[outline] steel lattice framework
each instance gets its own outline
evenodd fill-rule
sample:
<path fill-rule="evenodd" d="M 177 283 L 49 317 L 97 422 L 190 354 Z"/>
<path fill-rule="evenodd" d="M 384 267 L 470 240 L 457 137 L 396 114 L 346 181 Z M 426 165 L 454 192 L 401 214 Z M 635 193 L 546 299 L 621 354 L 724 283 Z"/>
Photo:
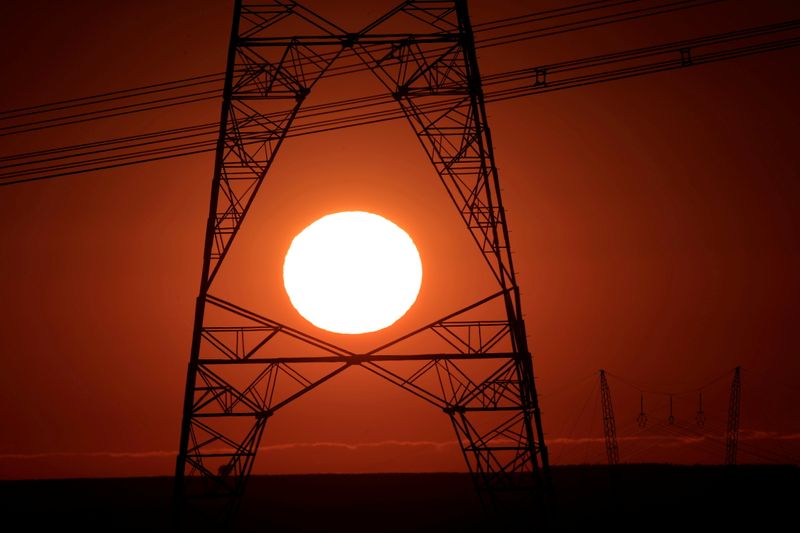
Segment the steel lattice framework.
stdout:
<path fill-rule="evenodd" d="M 601 369 L 599 374 L 600 378 L 600 390 L 602 413 L 603 427 L 608 463 L 612 465 L 619 463 L 619 451 L 616 433 L 616 426 L 610 389 L 607 379 L 605 371 Z M 643 401 L 640 416 L 643 416 Z"/>
<path fill-rule="evenodd" d="M 735 369 L 730 391 L 729 408 L 726 435 L 726 447 L 724 464 L 728 465 L 735 465 L 737 462 L 737 456 L 740 425 L 741 399 L 741 368 L 737 366 Z"/>
<path fill-rule="evenodd" d="M 188 370 L 176 478 L 176 502 L 181 506 L 198 503 L 227 515 L 236 510 L 268 420 L 283 407 L 356 364 L 436 406 L 448 415 L 482 500 L 491 507 L 502 506 L 506 499 L 542 495 L 549 483 L 547 453 L 511 252 L 466 0 L 404 2 L 357 33 L 348 33 L 295 2 L 280 0 L 249 2 L 236 0 L 200 285 Z M 389 91 L 407 118 L 498 285 L 497 292 L 373 350 L 358 354 L 250 311 L 213 293 L 214 281 L 307 95 L 341 56 L 357 57 Z M 309 355 L 283 356 L 274 349 L 282 338 L 306 345 Z M 423 354 L 404 350 L 408 340 L 425 338 L 431 351 Z M 308 31 L 281 37 L 281 25 L 290 20 Z M 493 319 L 471 318 L 478 311 L 495 314 Z"/>

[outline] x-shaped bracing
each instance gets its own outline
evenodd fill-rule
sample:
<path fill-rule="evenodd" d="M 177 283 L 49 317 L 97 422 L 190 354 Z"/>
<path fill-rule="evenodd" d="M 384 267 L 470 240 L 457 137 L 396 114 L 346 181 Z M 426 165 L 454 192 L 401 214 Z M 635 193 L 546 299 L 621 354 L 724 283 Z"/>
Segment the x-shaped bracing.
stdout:
<path fill-rule="evenodd" d="M 216 501 L 228 513 L 238 504 L 268 419 L 282 408 L 356 365 L 432 404 L 449 416 L 470 472 L 485 499 L 495 502 L 499 493 L 521 489 L 525 495 L 547 465 L 529 350 L 524 325 L 473 39 L 465 0 L 404 2 L 358 32 L 350 33 L 290 0 L 236 1 L 217 149 L 202 276 L 186 390 L 180 450 L 176 472 L 176 500 Z M 499 292 L 372 350 L 356 353 L 243 308 L 212 294 L 213 283 L 285 139 L 305 132 L 301 109 L 319 80 L 327 76 L 348 74 L 361 68 L 372 72 L 405 116 L 498 285 Z M 425 353 L 405 349 L 407 344 L 425 338 Z M 341 114 L 326 121 L 332 129 L 348 121 Z M 283 341 L 289 341 L 303 349 L 280 353 Z M 402 19 L 409 29 L 398 32 L 392 25 Z M 295 25 L 289 34 L 280 28 L 289 22 Z"/>

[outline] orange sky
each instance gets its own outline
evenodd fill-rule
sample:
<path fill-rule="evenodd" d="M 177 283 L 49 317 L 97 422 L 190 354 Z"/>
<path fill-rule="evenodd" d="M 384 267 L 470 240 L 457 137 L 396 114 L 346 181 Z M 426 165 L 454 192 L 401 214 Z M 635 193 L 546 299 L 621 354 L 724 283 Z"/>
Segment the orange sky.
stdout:
<path fill-rule="evenodd" d="M 799 456 L 797 300 L 800 295 L 800 183 L 796 125 L 800 87 L 797 49 L 488 105 L 542 407 L 554 462 L 604 461 L 595 374 L 599 367 L 649 390 L 681 392 L 703 385 L 739 365 L 744 366 L 744 441 Z M 0 300 L 3 304 L 0 340 L 0 478 L 171 474 L 176 448 L 213 159 L 209 154 L 0 189 Z M 218 284 L 234 301 L 291 325 L 308 327 L 289 305 L 280 280 L 280 265 L 291 238 L 308 223 L 331 211 L 360 209 L 382 214 L 408 231 L 419 247 L 425 271 L 418 304 L 389 331 L 362 339 L 326 338 L 370 346 L 475 300 L 491 291 L 488 274 L 407 124 L 394 122 L 293 139 L 285 144 Z M 114 3 L 87 0 L 47 6 L 5 3 L 0 9 L 2 110 L 224 70 L 231 7 L 226 1 Z M 255 473 L 463 470 L 464 466 L 447 417 L 356 367 L 279 414 L 269 422 Z M 786 20 L 800 15 L 796 2 L 731 1 L 708 8 L 482 51 L 478 57 L 484 74 Z M 215 102 L 35 134 L 1 138 L 0 155 L 216 120 L 220 104 Z M 640 393 L 612 376 L 623 460 L 720 462 L 724 450 L 683 436 L 634 432 Z M 329 1 L 306 4 L 343 26 L 355 29 L 393 5 L 389 2 L 334 9 Z M 475 23 L 545 9 L 547 2 L 474 2 L 470 4 Z M 718 438 L 726 417 L 729 374 L 706 389 L 707 432 Z M 377 85 L 338 82 L 318 87 L 317 101 L 375 93 Z M 697 397 L 691 392 L 675 398 L 675 418 L 693 424 Z M 666 395 L 648 395 L 646 402 L 653 425 L 666 417 Z"/>

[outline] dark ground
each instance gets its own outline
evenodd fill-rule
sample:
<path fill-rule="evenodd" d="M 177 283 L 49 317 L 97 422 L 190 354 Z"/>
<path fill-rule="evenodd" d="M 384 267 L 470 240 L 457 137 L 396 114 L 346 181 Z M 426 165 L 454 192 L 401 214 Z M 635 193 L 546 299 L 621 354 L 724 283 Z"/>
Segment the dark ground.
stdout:
<path fill-rule="evenodd" d="M 701 529 L 721 530 L 796 531 L 800 523 L 800 466 L 745 466 L 729 467 L 649 465 L 622 465 L 612 468 L 600 466 L 565 466 L 552 468 L 557 504 L 550 528 L 557 531 L 691 531 Z M 468 476 L 462 474 L 391 474 L 363 475 L 258 476 L 251 479 L 239 518 L 239 531 L 318 531 L 377 532 L 534 530 L 533 526 L 521 529 L 518 523 L 501 523 L 483 513 Z M 5 524 L 21 524 L 4 530 L 169 531 L 171 478 L 129 478 L 125 479 L 85 479 L 0 482 L 0 510 Z"/>

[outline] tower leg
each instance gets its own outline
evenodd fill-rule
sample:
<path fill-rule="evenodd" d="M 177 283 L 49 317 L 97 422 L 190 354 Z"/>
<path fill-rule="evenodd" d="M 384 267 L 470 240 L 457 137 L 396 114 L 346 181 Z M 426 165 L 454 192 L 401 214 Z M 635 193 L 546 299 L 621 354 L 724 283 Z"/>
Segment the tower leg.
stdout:
<path fill-rule="evenodd" d="M 725 465 L 733 465 L 737 464 L 737 459 L 738 443 L 740 427 L 741 389 L 740 367 L 738 365 L 734 371 L 730 392 L 729 407 L 727 424 L 726 439 Z"/>

